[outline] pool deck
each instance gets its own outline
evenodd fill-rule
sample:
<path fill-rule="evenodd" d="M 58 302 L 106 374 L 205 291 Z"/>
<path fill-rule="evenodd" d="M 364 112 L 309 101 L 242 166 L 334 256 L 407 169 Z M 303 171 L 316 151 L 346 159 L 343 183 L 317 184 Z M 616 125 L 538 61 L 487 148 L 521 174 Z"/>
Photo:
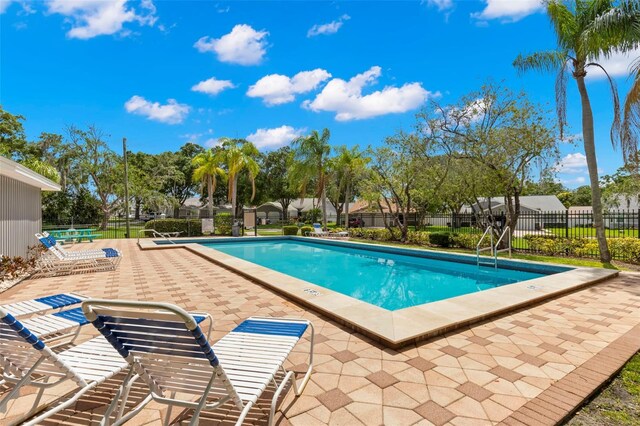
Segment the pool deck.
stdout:
<path fill-rule="evenodd" d="M 177 244 L 157 244 L 151 239 L 141 239 L 139 245 L 143 250 L 166 249 L 185 249 L 283 294 L 293 300 L 330 317 L 336 321 L 368 336 L 391 348 L 398 349 L 406 345 L 444 334 L 458 328 L 536 303 L 616 276 L 618 271 L 595 268 L 576 268 L 551 275 L 433 302 L 391 311 L 365 302 L 312 283 L 313 277 L 305 281 L 201 245 L 188 238 L 174 239 Z M 329 241 L 316 238 L 284 237 L 289 239 L 325 244 L 379 250 L 383 249 L 395 254 L 406 254 L 407 250 L 363 243 Z M 464 260 L 475 265 L 476 257 L 463 254 L 412 249 L 408 253 L 433 255 L 446 260 Z M 536 262 L 514 261 L 499 259 L 502 263 L 534 268 L 553 269 L 554 265 L 543 264 Z M 260 242 L 269 239 L 282 240 L 283 237 L 260 237 Z"/>
<path fill-rule="evenodd" d="M 102 240 L 74 246 L 73 250 L 111 246 L 122 250 L 124 257 L 117 271 L 26 280 L 1 295 L 2 304 L 58 292 L 76 291 L 93 297 L 171 302 L 190 310 L 208 311 L 214 318 L 213 340 L 222 336 L 250 315 L 307 318 L 315 324 L 316 334 L 314 373 L 302 396 L 296 399 L 289 393 L 281 403 L 277 415 L 276 425 L 445 425 L 555 425 L 572 412 L 626 362 L 640 347 L 640 274 L 622 273 L 617 277 L 424 341 L 393 350 L 315 311 L 184 248 L 165 250 L 140 250 L 134 240 Z M 117 379 L 99 387 L 82 399 L 76 406 L 57 415 L 48 424 L 91 425 L 96 423 L 113 394 Z M 26 389 L 0 416 L 0 424 L 10 424 L 26 412 L 34 396 L 32 389 Z M 160 425 L 167 409 L 152 403 L 128 425 Z M 215 414 L 203 414 L 200 425 L 234 424 L 238 411 L 230 407 Z M 309 341 L 303 340 L 295 349 L 286 367 L 303 372 Z M 267 395 L 251 412 L 247 424 L 266 425 L 269 401 Z M 175 424 L 187 424 L 190 414 L 174 409 L 171 421 Z M 71 388 L 61 386 L 46 393 L 45 402 L 66 393 Z M 95 335 L 94 329 L 85 326 L 83 338 Z M 0 387 L 0 397 L 7 390 Z"/>

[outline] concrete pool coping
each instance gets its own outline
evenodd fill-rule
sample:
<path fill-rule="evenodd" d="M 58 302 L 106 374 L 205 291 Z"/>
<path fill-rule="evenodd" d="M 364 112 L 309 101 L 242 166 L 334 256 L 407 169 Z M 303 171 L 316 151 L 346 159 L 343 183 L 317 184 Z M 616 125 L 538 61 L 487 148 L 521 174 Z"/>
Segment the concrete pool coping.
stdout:
<path fill-rule="evenodd" d="M 392 348 L 399 348 L 408 344 L 434 337 L 471 324 L 591 285 L 618 275 L 618 270 L 566 266 L 569 270 L 534 279 L 393 311 L 387 310 L 301 279 L 293 277 L 201 245 L 206 242 L 245 241 L 250 238 L 203 238 L 199 241 L 193 238 L 174 238 L 175 245 L 152 239 L 141 239 L 138 244 L 141 249 L 149 250 L 183 248 L 284 295 L 295 301 L 322 313 L 355 330 L 375 339 Z M 475 255 L 445 253 L 431 250 L 393 248 L 358 242 L 325 242 L 324 244 L 369 248 L 373 250 L 408 254 L 419 253 L 437 258 L 462 259 L 466 263 L 475 263 Z M 501 259 L 500 265 L 528 265 L 538 268 L 557 270 L 564 267 L 537 262 Z M 269 239 L 280 240 L 287 239 L 309 241 L 306 237 L 278 237 L 250 237 L 263 241 Z M 314 239 L 314 243 L 324 240 Z"/>

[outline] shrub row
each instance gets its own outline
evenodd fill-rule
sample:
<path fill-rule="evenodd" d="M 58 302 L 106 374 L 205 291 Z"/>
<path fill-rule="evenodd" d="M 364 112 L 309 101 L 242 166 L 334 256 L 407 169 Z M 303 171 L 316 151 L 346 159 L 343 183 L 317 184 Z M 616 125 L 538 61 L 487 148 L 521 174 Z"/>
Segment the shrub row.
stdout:
<path fill-rule="evenodd" d="M 189 237 L 202 236 L 202 228 L 200 220 L 194 219 L 185 220 L 183 219 L 154 219 L 156 220 L 151 220 L 145 223 L 145 229 L 154 229 L 159 232 L 182 232 L 179 237 Z M 149 236 L 148 232 L 146 235 Z"/>
<path fill-rule="evenodd" d="M 467 249 L 475 249 L 481 237 L 479 234 L 458 234 L 442 232 L 436 233 L 431 233 L 423 231 L 417 231 L 409 230 L 407 236 L 407 243 L 418 245 L 446 247 L 455 247 Z M 393 241 L 400 239 L 400 230 L 394 230 L 393 233 L 386 229 L 358 228 L 350 228 L 349 233 L 350 237 L 366 239 L 377 241 Z"/>
<path fill-rule="evenodd" d="M 299 230 L 298 226 L 293 225 L 291 226 L 283 226 L 283 235 L 293 235 L 293 236 L 297 235 Z"/>
<path fill-rule="evenodd" d="M 547 236 L 526 236 L 530 249 L 546 255 L 552 255 L 564 254 L 572 256 L 584 257 L 591 256 L 598 253 L 598 244 L 596 238 L 560 238 L 554 235 Z M 613 238 L 607 239 L 609 247 L 612 257 L 636 263 L 640 262 L 640 239 L 627 237 L 623 238 Z"/>

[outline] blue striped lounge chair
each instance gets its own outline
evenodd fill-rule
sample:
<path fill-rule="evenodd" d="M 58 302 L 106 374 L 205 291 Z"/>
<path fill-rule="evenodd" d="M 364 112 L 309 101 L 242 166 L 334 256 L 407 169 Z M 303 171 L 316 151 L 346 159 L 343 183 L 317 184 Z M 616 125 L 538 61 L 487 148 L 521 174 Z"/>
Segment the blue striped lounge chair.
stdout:
<path fill-rule="evenodd" d="M 60 293 L 34 299 L 1 305 L 0 307 L 11 313 L 14 317 L 18 318 L 33 315 L 39 315 L 51 311 L 60 310 L 64 308 L 78 304 L 87 298 L 85 296 L 75 293 Z"/>
<path fill-rule="evenodd" d="M 0 385 L 14 385 L 11 389 L 0 401 L 0 411 L 4 410 L 9 402 L 18 395 L 24 386 L 33 386 L 38 388 L 38 393 L 30 411 L 23 416 L 23 420 L 29 419 L 22 425 L 38 425 L 44 420 L 77 402 L 85 393 L 118 374 L 130 370 L 122 386 L 128 391 L 123 398 L 123 409 L 130 387 L 137 378 L 131 371 L 128 364 L 101 335 L 57 354 L 50 347 L 26 326 L 27 322 L 22 323 L 4 309 L 0 307 L 0 359 L 2 359 L 3 375 Z M 37 407 L 45 389 L 53 387 L 66 380 L 72 380 L 79 388 L 67 398 L 33 419 L 29 418 Z"/>
<path fill-rule="evenodd" d="M 329 232 L 323 230 L 321 224 L 319 223 L 313 223 L 313 231 L 308 232 L 307 236 L 318 237 L 326 237 L 331 236 Z"/>
<path fill-rule="evenodd" d="M 44 276 L 87 272 L 106 271 L 115 270 L 122 258 L 121 254 L 117 249 L 109 248 L 95 250 L 79 251 L 68 251 L 56 243 L 54 239 L 50 236 L 45 236 L 41 234 L 36 234 L 36 236 L 43 245 L 47 248 L 47 252 L 38 260 L 38 264 L 39 270 L 36 276 Z"/>
<path fill-rule="evenodd" d="M 308 382 L 312 370 L 313 354 L 313 326 L 309 321 L 301 319 L 263 318 L 254 317 L 247 319 L 212 346 L 202 332 L 193 316 L 173 304 L 106 300 L 87 300 L 81 304 L 85 315 L 149 387 L 150 393 L 145 400 L 168 405 L 165 424 L 169 423 L 171 407 L 176 406 L 194 410 L 190 425 L 198 425 L 200 412 L 216 410 L 229 402 L 241 412 L 235 425 L 241 425 L 251 408 L 271 383 L 276 387 L 271 403 L 269 421 L 271 425 L 279 396 L 290 381 L 298 397 Z M 294 373 L 285 371 L 283 364 L 306 330 L 310 330 L 309 368 L 299 385 L 296 381 Z M 119 420 L 119 424 L 135 416 L 138 410 L 133 410 Z M 106 418 L 118 406 L 115 401 L 105 414 Z M 117 396 L 127 391 L 122 387 Z"/>

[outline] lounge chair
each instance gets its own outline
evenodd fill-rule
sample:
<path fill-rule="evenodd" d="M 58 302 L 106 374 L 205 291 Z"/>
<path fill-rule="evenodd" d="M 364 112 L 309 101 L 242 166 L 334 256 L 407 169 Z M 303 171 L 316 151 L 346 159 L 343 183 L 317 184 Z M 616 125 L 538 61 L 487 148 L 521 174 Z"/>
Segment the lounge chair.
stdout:
<path fill-rule="evenodd" d="M 36 275 L 40 276 L 78 273 L 115 270 L 117 267 L 122 257 L 121 253 L 116 249 L 108 248 L 98 250 L 71 252 L 65 250 L 55 243 L 52 237 L 46 237 L 40 234 L 36 234 L 36 236 L 48 251 L 38 259 L 38 265 L 40 269 Z"/>
<path fill-rule="evenodd" d="M 79 303 L 86 299 L 86 297 L 82 295 L 74 293 L 61 293 L 34 299 L 2 305 L 0 305 L 0 308 L 4 309 L 13 315 L 18 318 L 30 315 L 42 314 L 52 310 L 59 310 Z"/>
<path fill-rule="evenodd" d="M 19 394 L 23 386 L 34 386 L 40 389 L 31 409 L 23 418 L 28 418 L 37 407 L 45 389 L 58 385 L 61 381 L 72 380 L 79 388 L 67 399 L 62 401 L 35 418 L 22 424 L 27 426 L 40 424 L 43 420 L 72 405 L 88 391 L 118 374 L 127 370 L 128 364 L 103 337 L 99 336 L 72 348 L 56 353 L 26 326 L 4 309 L 0 308 L 0 357 L 3 367 L 3 378 L 0 385 L 9 384 L 14 386 L 0 401 L 0 411 L 4 410 L 9 401 Z M 122 397 L 122 408 L 128 396 L 128 391 L 133 383 L 138 377 L 130 370 L 126 377 L 123 386 L 126 392 Z"/>
<path fill-rule="evenodd" d="M 329 231 L 324 231 L 322 228 L 321 224 L 317 223 L 313 223 L 313 231 L 308 232 L 306 236 L 315 237 L 329 237 L 330 235 Z"/>
<path fill-rule="evenodd" d="M 36 234 L 36 236 L 44 246 L 44 242 L 40 239 L 42 238 L 46 239 L 49 245 L 54 249 L 60 252 L 63 256 L 68 257 L 85 257 L 100 256 L 104 256 L 106 251 L 111 251 L 120 254 L 119 250 L 111 248 L 101 249 L 94 249 L 71 251 L 67 250 L 65 247 L 58 243 L 56 239 L 45 231 L 43 234 Z M 48 248 L 46 244 L 45 247 Z"/>
<path fill-rule="evenodd" d="M 312 370 L 313 352 L 313 325 L 307 320 L 253 317 L 246 320 L 212 346 L 204 335 L 191 314 L 172 304 L 105 300 L 89 300 L 82 303 L 84 314 L 140 376 L 150 388 L 150 394 L 144 401 L 152 400 L 169 406 L 164 423 L 169 423 L 171 407 L 175 405 L 195 410 L 190 425 L 198 424 L 200 412 L 214 410 L 230 402 L 241 412 L 235 425 L 241 425 L 249 411 L 268 386 L 273 382 L 277 387 L 272 399 L 269 424 L 271 424 L 279 396 L 288 382 L 292 383 L 296 395 L 300 395 L 309 379 Z M 296 382 L 294 373 L 285 371 L 283 365 L 286 358 L 304 333 L 310 327 L 311 337 L 309 367 L 299 387 Z M 140 409 L 135 409 L 119 420 L 118 424 L 132 418 Z M 118 406 L 115 400 L 104 416 L 108 416 Z M 279 371 L 285 374 L 278 385 L 275 379 Z M 116 396 L 127 393 L 124 385 Z M 176 393 L 191 397 L 177 399 Z"/>
<path fill-rule="evenodd" d="M 40 339 L 46 342 L 49 347 L 53 348 L 71 343 L 76 339 L 82 326 L 86 325 L 90 322 L 85 318 L 81 308 L 75 308 L 45 315 L 34 316 L 20 322 L 28 329 Z M 0 365 L 2 365 L 2 357 L 0 354 Z M 7 308 L 5 311 L 11 313 Z M 51 345 L 55 342 L 54 346 Z"/>

